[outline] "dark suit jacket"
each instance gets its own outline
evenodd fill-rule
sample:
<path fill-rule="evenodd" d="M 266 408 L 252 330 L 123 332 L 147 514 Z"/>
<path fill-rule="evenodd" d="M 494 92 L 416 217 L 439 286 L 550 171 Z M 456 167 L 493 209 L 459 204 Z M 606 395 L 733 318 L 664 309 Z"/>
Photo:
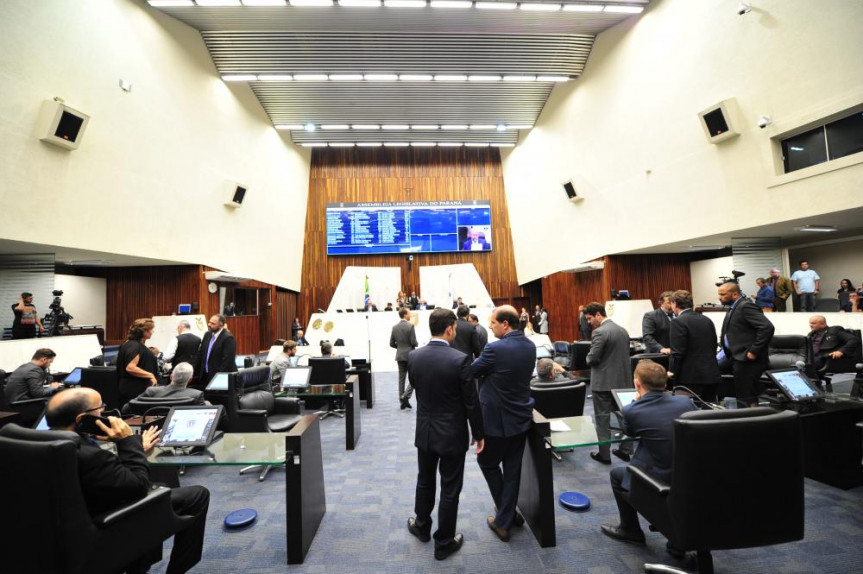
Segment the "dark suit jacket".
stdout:
<path fill-rule="evenodd" d="M 844 358 L 854 359 L 858 357 L 859 349 L 859 341 L 852 333 L 839 326 L 831 326 L 826 328 L 826 331 L 821 340 L 819 350 L 815 355 L 817 357 L 824 357 L 830 353 L 837 351 L 841 351 Z M 814 332 L 810 332 L 807 336 L 811 341 L 813 337 Z"/>
<path fill-rule="evenodd" d="M 482 349 L 476 327 L 468 321 L 463 319 L 458 319 L 456 323 L 456 336 L 452 346 L 456 349 L 470 356 L 472 360 L 480 355 Z"/>
<path fill-rule="evenodd" d="M 204 335 L 199 352 L 198 368 L 196 370 L 197 384 L 193 383 L 196 388 L 203 388 L 217 372 L 234 372 L 238 370 L 235 363 L 237 344 L 235 338 L 225 327 L 220 333 L 214 344 L 207 362 L 207 353 L 210 342 L 213 337 L 213 333 L 209 331 Z M 208 367 L 208 372 L 205 372 L 205 361 Z"/>
<path fill-rule="evenodd" d="M 720 341 L 725 353 L 726 358 L 738 361 L 749 361 L 746 355 L 749 351 L 756 355 L 756 360 L 766 361 L 768 344 L 774 332 L 774 327 L 759 307 L 750 301 L 742 299 L 735 307 L 727 312 L 722 327 Z M 727 336 L 728 342 L 727 347 L 725 340 Z"/>
<path fill-rule="evenodd" d="M 97 515 L 144 497 L 150 488 L 150 480 L 149 469 L 143 449 L 141 435 L 133 435 L 116 442 L 117 454 L 99 448 L 98 444 L 82 434 L 78 454 L 78 469 L 83 495 L 91 516 Z"/>
<path fill-rule="evenodd" d="M 390 346 L 396 349 L 395 361 L 407 361 L 409 354 L 419 345 L 416 337 L 414 325 L 409 322 L 402 319 L 397 324 L 393 326 L 390 341 Z"/>
<path fill-rule="evenodd" d="M 605 319 L 601 325 L 593 330 L 590 349 L 586 358 L 586 363 L 591 369 L 591 389 L 595 391 L 610 391 L 617 388 L 630 388 L 632 384 L 632 371 L 629 352 L 629 336 L 626 330 L 609 319 Z"/>
<path fill-rule="evenodd" d="M 416 309 L 419 305 L 419 301 L 420 301 L 418 297 L 410 297 L 408 300 L 410 309 Z"/>
<path fill-rule="evenodd" d="M 480 347 L 480 353 L 488 343 L 488 332 L 483 326 L 479 325 L 473 325 L 477 333 Z"/>
<path fill-rule="evenodd" d="M 408 374 L 417 396 L 417 410 L 415 444 L 417 448 L 443 456 L 463 457 L 469 446 L 468 423 L 473 437 L 478 440 L 484 438 L 482 417 L 477 403 L 476 388 L 473 379 L 469 376 L 470 358 L 442 341 L 432 339 L 429 344 L 410 353 L 408 360 Z"/>
<path fill-rule="evenodd" d="M 672 473 L 673 451 L 673 421 L 684 413 L 696 409 L 691 400 L 682 396 L 673 396 L 667 392 L 651 391 L 622 409 L 624 434 L 633 437 L 639 437 L 640 441 L 631 463 L 663 482 L 670 483 Z M 623 486 L 628 490 L 630 485 L 630 476 L 628 472 L 624 476 Z"/>
<path fill-rule="evenodd" d="M 647 352 L 653 353 L 657 353 L 670 346 L 669 338 L 670 326 L 672 322 L 661 308 L 645 313 L 642 322 L 642 332 L 643 340 Z"/>
<path fill-rule="evenodd" d="M 589 341 L 591 338 L 591 334 L 592 330 L 590 325 L 585 315 L 582 312 L 579 316 L 579 340 L 585 341 Z"/>
<path fill-rule="evenodd" d="M 144 397 L 173 398 L 181 398 L 190 397 L 194 399 L 193 404 L 204 405 L 204 396 L 202 391 L 197 389 L 184 387 L 171 384 L 166 386 L 152 386 L 147 388 L 140 396 Z"/>
<path fill-rule="evenodd" d="M 718 384 L 721 379 L 719 368 L 716 358 L 717 338 L 715 327 L 712 320 L 687 308 L 671 323 L 670 338 L 671 353 L 668 370 L 674 373 L 674 385 L 697 385 Z"/>
<path fill-rule="evenodd" d="M 525 432 L 530 428 L 534 401 L 530 393 L 530 382 L 536 360 L 536 346 L 519 331 L 511 331 L 502 338 L 487 345 L 471 366 L 471 377 L 485 377 L 480 385 L 479 394 L 483 421 L 486 435 L 498 437 L 514 436 Z"/>
<path fill-rule="evenodd" d="M 469 239 L 463 243 L 462 250 L 465 251 L 471 251 L 471 243 L 473 242 Z M 483 250 L 489 250 L 490 246 L 484 239 L 480 239 L 478 242 L 481 246 Z"/>
<path fill-rule="evenodd" d="M 187 332 L 177 336 L 178 344 L 177 349 L 171 361 L 173 367 L 183 362 L 187 362 L 194 366 L 197 361 L 197 353 L 200 346 L 201 340 L 197 335 Z"/>
<path fill-rule="evenodd" d="M 295 337 L 294 339 L 297 343 L 298 346 L 309 346 L 309 343 L 305 337 L 299 338 Z"/>

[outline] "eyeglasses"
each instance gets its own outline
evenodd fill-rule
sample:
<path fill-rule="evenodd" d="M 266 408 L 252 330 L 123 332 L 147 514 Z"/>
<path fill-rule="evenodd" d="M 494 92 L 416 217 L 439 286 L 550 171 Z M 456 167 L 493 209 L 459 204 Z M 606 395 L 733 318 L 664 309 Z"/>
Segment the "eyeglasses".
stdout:
<path fill-rule="evenodd" d="M 97 410 L 102 410 L 106 408 L 108 406 L 104 403 L 102 403 L 98 406 L 84 411 L 82 412 L 87 413 Z"/>

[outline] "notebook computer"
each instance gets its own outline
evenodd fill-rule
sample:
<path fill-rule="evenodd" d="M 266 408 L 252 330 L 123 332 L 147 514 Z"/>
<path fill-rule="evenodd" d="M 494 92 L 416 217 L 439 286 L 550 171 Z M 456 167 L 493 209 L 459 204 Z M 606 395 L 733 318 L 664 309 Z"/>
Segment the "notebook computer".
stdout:
<path fill-rule="evenodd" d="M 612 394 L 619 411 L 622 411 L 624 407 L 628 405 L 636 399 L 637 391 L 634 389 L 612 389 Z"/>
<path fill-rule="evenodd" d="M 163 447 L 205 447 L 211 443 L 216 432 L 216 428 L 223 409 L 223 405 L 209 406 L 195 405 L 197 406 L 175 406 L 171 408 L 165 420 L 161 437 L 158 446 Z"/>
<path fill-rule="evenodd" d="M 280 382 L 281 388 L 287 390 L 306 389 L 309 385 L 309 380 L 311 372 L 311 367 L 292 367 L 284 370 Z"/>
<path fill-rule="evenodd" d="M 801 372 L 796 368 L 791 368 L 767 371 L 766 374 L 788 400 L 794 402 L 804 402 L 820 400 L 824 398 L 823 392 L 819 389 Z"/>

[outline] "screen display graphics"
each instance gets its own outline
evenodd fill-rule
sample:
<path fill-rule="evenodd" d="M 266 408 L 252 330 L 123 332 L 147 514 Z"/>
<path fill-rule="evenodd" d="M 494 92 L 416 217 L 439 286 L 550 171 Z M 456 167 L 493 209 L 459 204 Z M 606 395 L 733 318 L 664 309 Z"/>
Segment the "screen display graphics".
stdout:
<path fill-rule="evenodd" d="M 327 205 L 327 255 L 336 255 L 402 254 L 471 251 L 492 251 L 490 202 L 478 200 L 462 201 L 350 203 L 331 203 Z"/>

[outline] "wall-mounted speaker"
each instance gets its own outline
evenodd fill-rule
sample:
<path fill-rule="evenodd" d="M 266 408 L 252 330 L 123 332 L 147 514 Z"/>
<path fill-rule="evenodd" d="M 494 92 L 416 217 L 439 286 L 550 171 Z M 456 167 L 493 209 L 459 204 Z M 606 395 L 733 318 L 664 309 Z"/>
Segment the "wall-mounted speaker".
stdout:
<path fill-rule="evenodd" d="M 241 207 L 248 189 L 248 186 L 234 182 L 228 182 L 226 200 L 224 204 L 228 207 L 235 208 L 239 208 Z"/>
<path fill-rule="evenodd" d="M 565 192 L 569 200 L 573 202 L 577 202 L 583 200 L 583 197 L 579 196 L 571 180 L 562 184 Z"/>
<path fill-rule="evenodd" d="M 708 142 L 715 144 L 737 136 L 741 133 L 736 129 L 739 124 L 737 109 L 737 104 L 735 98 L 729 98 L 718 103 L 700 112 L 698 116 Z"/>
<path fill-rule="evenodd" d="M 39 118 L 37 129 L 37 134 L 40 140 L 69 150 L 73 150 L 79 147 L 90 118 L 89 116 L 66 105 L 59 98 L 54 100 L 47 100 L 43 103 Z"/>

